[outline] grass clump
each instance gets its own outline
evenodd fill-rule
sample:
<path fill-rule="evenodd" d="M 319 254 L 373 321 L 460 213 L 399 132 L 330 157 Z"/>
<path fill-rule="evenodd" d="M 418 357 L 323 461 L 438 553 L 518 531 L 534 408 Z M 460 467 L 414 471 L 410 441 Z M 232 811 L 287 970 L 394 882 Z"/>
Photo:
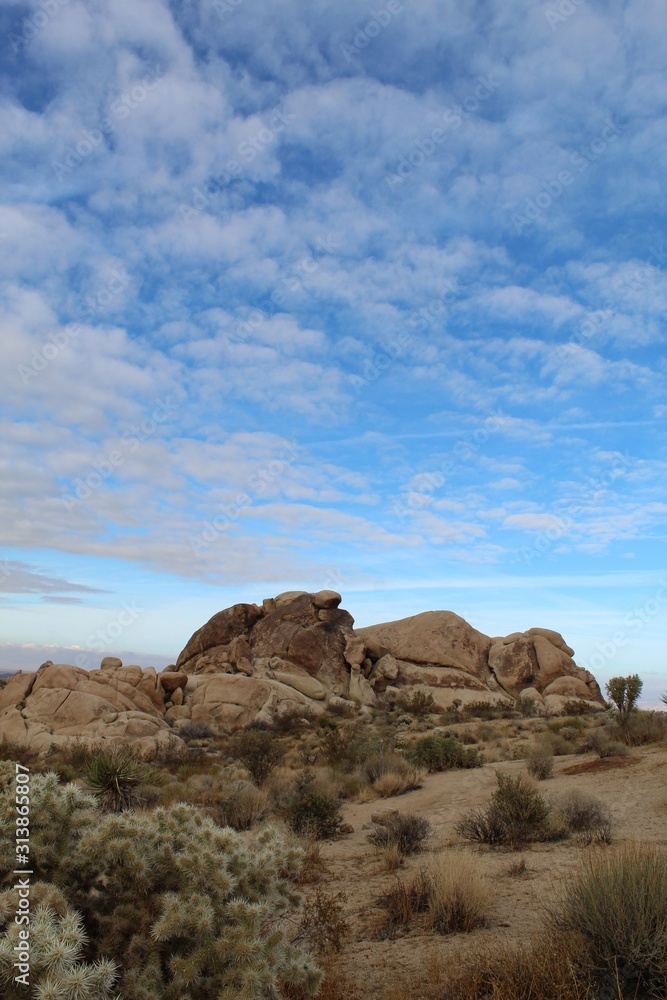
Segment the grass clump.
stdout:
<path fill-rule="evenodd" d="M 456 829 L 459 835 L 469 840 L 492 845 L 507 845 L 513 847 L 527 842 L 551 839 L 552 833 L 548 823 L 551 808 L 534 786 L 521 774 L 514 778 L 510 775 L 497 771 L 496 776 L 498 786 L 486 808 L 470 810 L 457 824 Z"/>
<path fill-rule="evenodd" d="M 578 956 L 572 942 L 563 936 L 537 937 L 533 942 L 516 946 L 501 943 L 489 946 L 473 955 L 467 955 L 467 960 L 463 963 L 458 956 L 453 956 L 443 971 L 444 987 L 443 1000 L 557 1000 L 595 1000 L 590 975 L 581 968 Z"/>
<path fill-rule="evenodd" d="M 433 733 L 419 739 L 406 755 L 415 766 L 424 768 L 432 773 L 439 772 L 455 768 L 471 768 L 481 766 L 484 760 L 478 749 L 464 746 L 453 736 L 441 733 Z"/>
<path fill-rule="evenodd" d="M 469 932 L 480 926 L 486 926 L 488 922 L 488 909 L 489 891 L 486 882 L 479 872 L 473 858 L 460 851 L 441 855 L 433 864 L 428 874 L 428 910 L 427 927 L 444 935 L 456 932 Z"/>
<path fill-rule="evenodd" d="M 593 851 L 584 858 L 580 871 L 557 904 L 549 912 L 549 925 L 557 931 L 572 934 L 581 947 L 586 963 L 602 987 L 618 988 L 618 995 L 624 997 L 664 997 L 667 989 L 667 854 L 653 846 L 632 844 L 603 852 Z"/>

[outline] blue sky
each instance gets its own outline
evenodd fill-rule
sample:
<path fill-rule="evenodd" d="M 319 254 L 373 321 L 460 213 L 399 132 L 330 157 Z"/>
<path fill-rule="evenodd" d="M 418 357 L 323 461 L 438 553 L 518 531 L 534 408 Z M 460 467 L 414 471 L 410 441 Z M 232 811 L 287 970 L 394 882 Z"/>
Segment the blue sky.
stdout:
<path fill-rule="evenodd" d="M 667 246 L 664 193 L 667 85 L 663 5 L 654 2 L 393 0 L 370 7 L 358 2 L 96 0 L 5 1 L 0 8 L 2 48 L 1 376 L 3 560 L 0 564 L 0 666 L 38 665 L 50 650 L 75 649 L 85 665 L 96 665 L 100 651 L 131 651 L 143 664 L 170 662 L 195 628 L 221 607 L 291 589 L 337 588 L 360 626 L 435 608 L 452 609 L 492 636 L 539 625 L 558 629 L 599 679 L 636 670 L 645 678 L 647 703 L 667 688 L 664 647 L 667 597 L 665 469 Z"/>

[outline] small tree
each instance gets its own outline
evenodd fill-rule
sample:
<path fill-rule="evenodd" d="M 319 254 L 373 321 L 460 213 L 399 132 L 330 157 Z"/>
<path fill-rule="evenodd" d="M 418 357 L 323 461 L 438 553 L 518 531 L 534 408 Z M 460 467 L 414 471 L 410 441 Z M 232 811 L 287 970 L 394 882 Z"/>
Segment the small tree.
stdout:
<path fill-rule="evenodd" d="M 644 684 L 637 674 L 626 677 L 613 677 L 606 683 L 606 691 L 615 708 L 618 721 L 622 728 L 626 729 L 630 715 L 636 707 L 643 685 Z"/>

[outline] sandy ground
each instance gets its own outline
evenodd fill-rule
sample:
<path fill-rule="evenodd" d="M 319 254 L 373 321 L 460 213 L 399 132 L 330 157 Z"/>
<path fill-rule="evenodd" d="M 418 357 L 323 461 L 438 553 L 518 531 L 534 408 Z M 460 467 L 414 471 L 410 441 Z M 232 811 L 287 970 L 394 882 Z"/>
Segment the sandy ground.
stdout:
<path fill-rule="evenodd" d="M 465 845 L 476 859 L 481 873 L 488 878 L 490 893 L 490 925 L 468 934 L 432 935 L 416 927 L 392 940 L 377 940 L 374 929 L 382 912 L 375 900 L 395 877 L 382 871 L 374 848 L 367 841 L 368 830 L 363 829 L 377 810 L 396 808 L 403 812 L 414 812 L 429 819 L 435 832 L 425 852 L 412 856 L 400 871 L 401 876 L 415 874 L 433 853 L 462 846 L 454 827 L 459 818 L 471 807 L 487 803 L 496 786 L 495 771 L 517 774 L 525 769 L 524 761 L 489 763 L 478 769 L 451 771 L 426 777 L 422 788 L 395 798 L 343 806 L 344 820 L 354 825 L 354 833 L 322 844 L 322 855 L 328 867 L 327 890 L 345 892 L 352 928 L 350 941 L 336 961 L 349 976 L 364 986 L 361 995 L 370 998 L 403 995 L 396 982 L 407 984 L 422 980 L 426 966 L 437 958 L 457 954 L 464 960 L 467 952 L 486 943 L 523 941 L 539 928 L 542 906 L 557 895 L 567 876 L 575 871 L 586 848 L 571 840 L 529 846 L 517 852 Z M 611 811 L 613 843 L 638 840 L 667 845 L 667 750 L 664 746 L 633 749 L 630 757 L 601 760 L 592 755 L 556 757 L 554 777 L 540 783 L 540 789 L 549 801 L 574 788 L 597 796 Z M 508 874 L 510 863 L 525 857 L 527 873 L 520 876 Z M 410 991 L 411 1000 L 421 994 Z"/>

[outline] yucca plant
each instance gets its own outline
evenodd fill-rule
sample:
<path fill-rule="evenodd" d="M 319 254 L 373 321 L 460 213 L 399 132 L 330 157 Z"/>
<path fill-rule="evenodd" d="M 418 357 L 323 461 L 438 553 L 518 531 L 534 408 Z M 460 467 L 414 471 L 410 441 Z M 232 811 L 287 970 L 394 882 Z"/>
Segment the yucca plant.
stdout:
<path fill-rule="evenodd" d="M 137 787 L 141 784 L 146 784 L 159 780 L 159 773 L 144 761 L 136 757 L 129 748 L 122 746 L 113 746 L 88 757 L 83 766 L 84 779 L 91 790 L 107 808 L 117 812 L 130 808 L 135 799 Z"/>

